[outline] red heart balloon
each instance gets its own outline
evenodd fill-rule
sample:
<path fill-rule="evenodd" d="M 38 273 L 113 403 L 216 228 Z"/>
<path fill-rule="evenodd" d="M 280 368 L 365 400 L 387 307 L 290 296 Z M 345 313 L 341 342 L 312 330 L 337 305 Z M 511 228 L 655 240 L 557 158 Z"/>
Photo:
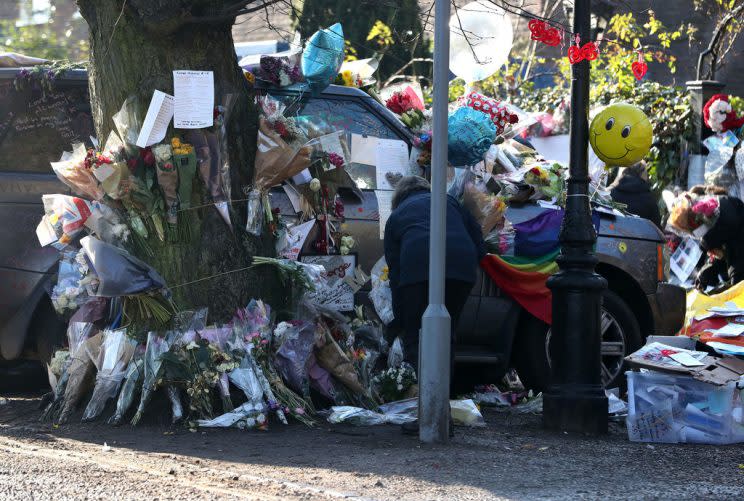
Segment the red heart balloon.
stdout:
<path fill-rule="evenodd" d="M 542 42 L 550 46 L 556 46 L 560 44 L 561 40 L 560 33 L 557 28 L 551 28 L 547 29 L 542 39 Z"/>
<path fill-rule="evenodd" d="M 577 46 L 573 45 L 569 47 L 567 55 L 570 63 L 575 64 L 583 60 L 584 58 L 581 49 Z"/>
<path fill-rule="evenodd" d="M 597 47 L 594 42 L 587 42 L 581 49 L 581 53 L 584 59 L 591 61 L 597 59 L 598 55 Z"/>
<path fill-rule="evenodd" d="M 640 81 L 646 74 L 648 69 L 648 65 L 644 62 L 638 61 L 634 61 L 631 66 L 632 71 L 636 79 Z"/>
<path fill-rule="evenodd" d="M 528 24 L 528 27 L 531 32 L 531 39 L 539 41 L 543 39 L 544 34 L 546 30 L 546 22 L 535 19 L 531 19 Z"/>

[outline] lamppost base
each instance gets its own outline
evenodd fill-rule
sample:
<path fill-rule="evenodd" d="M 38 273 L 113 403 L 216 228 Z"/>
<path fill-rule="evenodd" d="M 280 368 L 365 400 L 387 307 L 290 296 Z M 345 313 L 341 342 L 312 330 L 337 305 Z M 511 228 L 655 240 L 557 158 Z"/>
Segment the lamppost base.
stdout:
<path fill-rule="evenodd" d="M 546 429 L 557 431 L 575 432 L 593 435 L 607 434 L 608 430 L 608 399 L 600 385 L 587 385 L 566 384 L 551 386 L 543 397 L 543 424 Z"/>

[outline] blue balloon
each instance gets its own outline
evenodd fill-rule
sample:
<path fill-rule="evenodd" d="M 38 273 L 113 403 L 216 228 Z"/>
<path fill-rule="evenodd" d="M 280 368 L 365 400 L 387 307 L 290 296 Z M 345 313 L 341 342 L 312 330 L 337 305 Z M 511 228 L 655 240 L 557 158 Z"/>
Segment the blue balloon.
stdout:
<path fill-rule="evenodd" d="M 481 161 L 495 139 L 497 129 L 490 117 L 484 113 L 469 107 L 461 107 L 448 116 L 448 161 L 454 166 L 469 166 Z"/>
<path fill-rule="evenodd" d="M 301 65 L 303 74 L 309 86 L 314 93 L 320 93 L 334 81 L 344 60 L 344 50 L 345 52 L 343 29 L 339 22 L 328 28 L 320 30 L 313 34 L 307 42 L 302 57 Z"/>

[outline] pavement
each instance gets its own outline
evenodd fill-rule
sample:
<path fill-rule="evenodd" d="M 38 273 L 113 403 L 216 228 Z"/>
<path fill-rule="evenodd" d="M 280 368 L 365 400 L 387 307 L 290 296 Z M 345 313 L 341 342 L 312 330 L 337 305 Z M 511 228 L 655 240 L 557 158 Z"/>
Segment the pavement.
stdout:
<path fill-rule="evenodd" d="M 446 500 L 507 499 L 511 500 L 616 499 L 741 499 L 744 495 L 744 445 L 719 446 L 629 443 L 623 423 L 611 423 L 609 435 L 597 437 L 543 431 L 540 416 L 484 409 L 485 428 L 459 428 L 449 445 L 422 446 L 415 437 L 404 436 L 396 426 L 357 427 L 321 424 L 312 430 L 301 425 L 273 425 L 268 432 L 225 430 L 192 431 L 154 419 L 140 427 L 112 427 L 102 423 L 76 423 L 59 426 L 39 422 L 38 397 L 29 396 L 0 398 L 0 499 L 28 500 L 99 499 L 131 499 L 382 500 Z"/>

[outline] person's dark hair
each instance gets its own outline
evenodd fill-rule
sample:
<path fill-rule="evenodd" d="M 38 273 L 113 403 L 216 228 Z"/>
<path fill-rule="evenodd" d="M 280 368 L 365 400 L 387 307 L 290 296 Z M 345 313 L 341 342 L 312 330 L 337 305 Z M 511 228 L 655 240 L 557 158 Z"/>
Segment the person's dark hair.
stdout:
<path fill-rule="evenodd" d="M 647 167 L 646 162 L 642 161 L 625 168 L 628 173 L 636 176 L 637 177 L 645 178 L 647 175 Z"/>
<path fill-rule="evenodd" d="M 727 195 L 727 190 L 722 187 L 714 185 L 696 185 L 689 189 L 690 193 L 698 196 L 707 195 Z"/>
<path fill-rule="evenodd" d="M 431 186 L 427 180 L 418 176 L 407 176 L 400 179 L 397 184 L 396 184 L 391 203 L 391 207 L 394 211 L 400 204 L 404 200 L 412 193 L 416 191 L 431 191 Z"/>

